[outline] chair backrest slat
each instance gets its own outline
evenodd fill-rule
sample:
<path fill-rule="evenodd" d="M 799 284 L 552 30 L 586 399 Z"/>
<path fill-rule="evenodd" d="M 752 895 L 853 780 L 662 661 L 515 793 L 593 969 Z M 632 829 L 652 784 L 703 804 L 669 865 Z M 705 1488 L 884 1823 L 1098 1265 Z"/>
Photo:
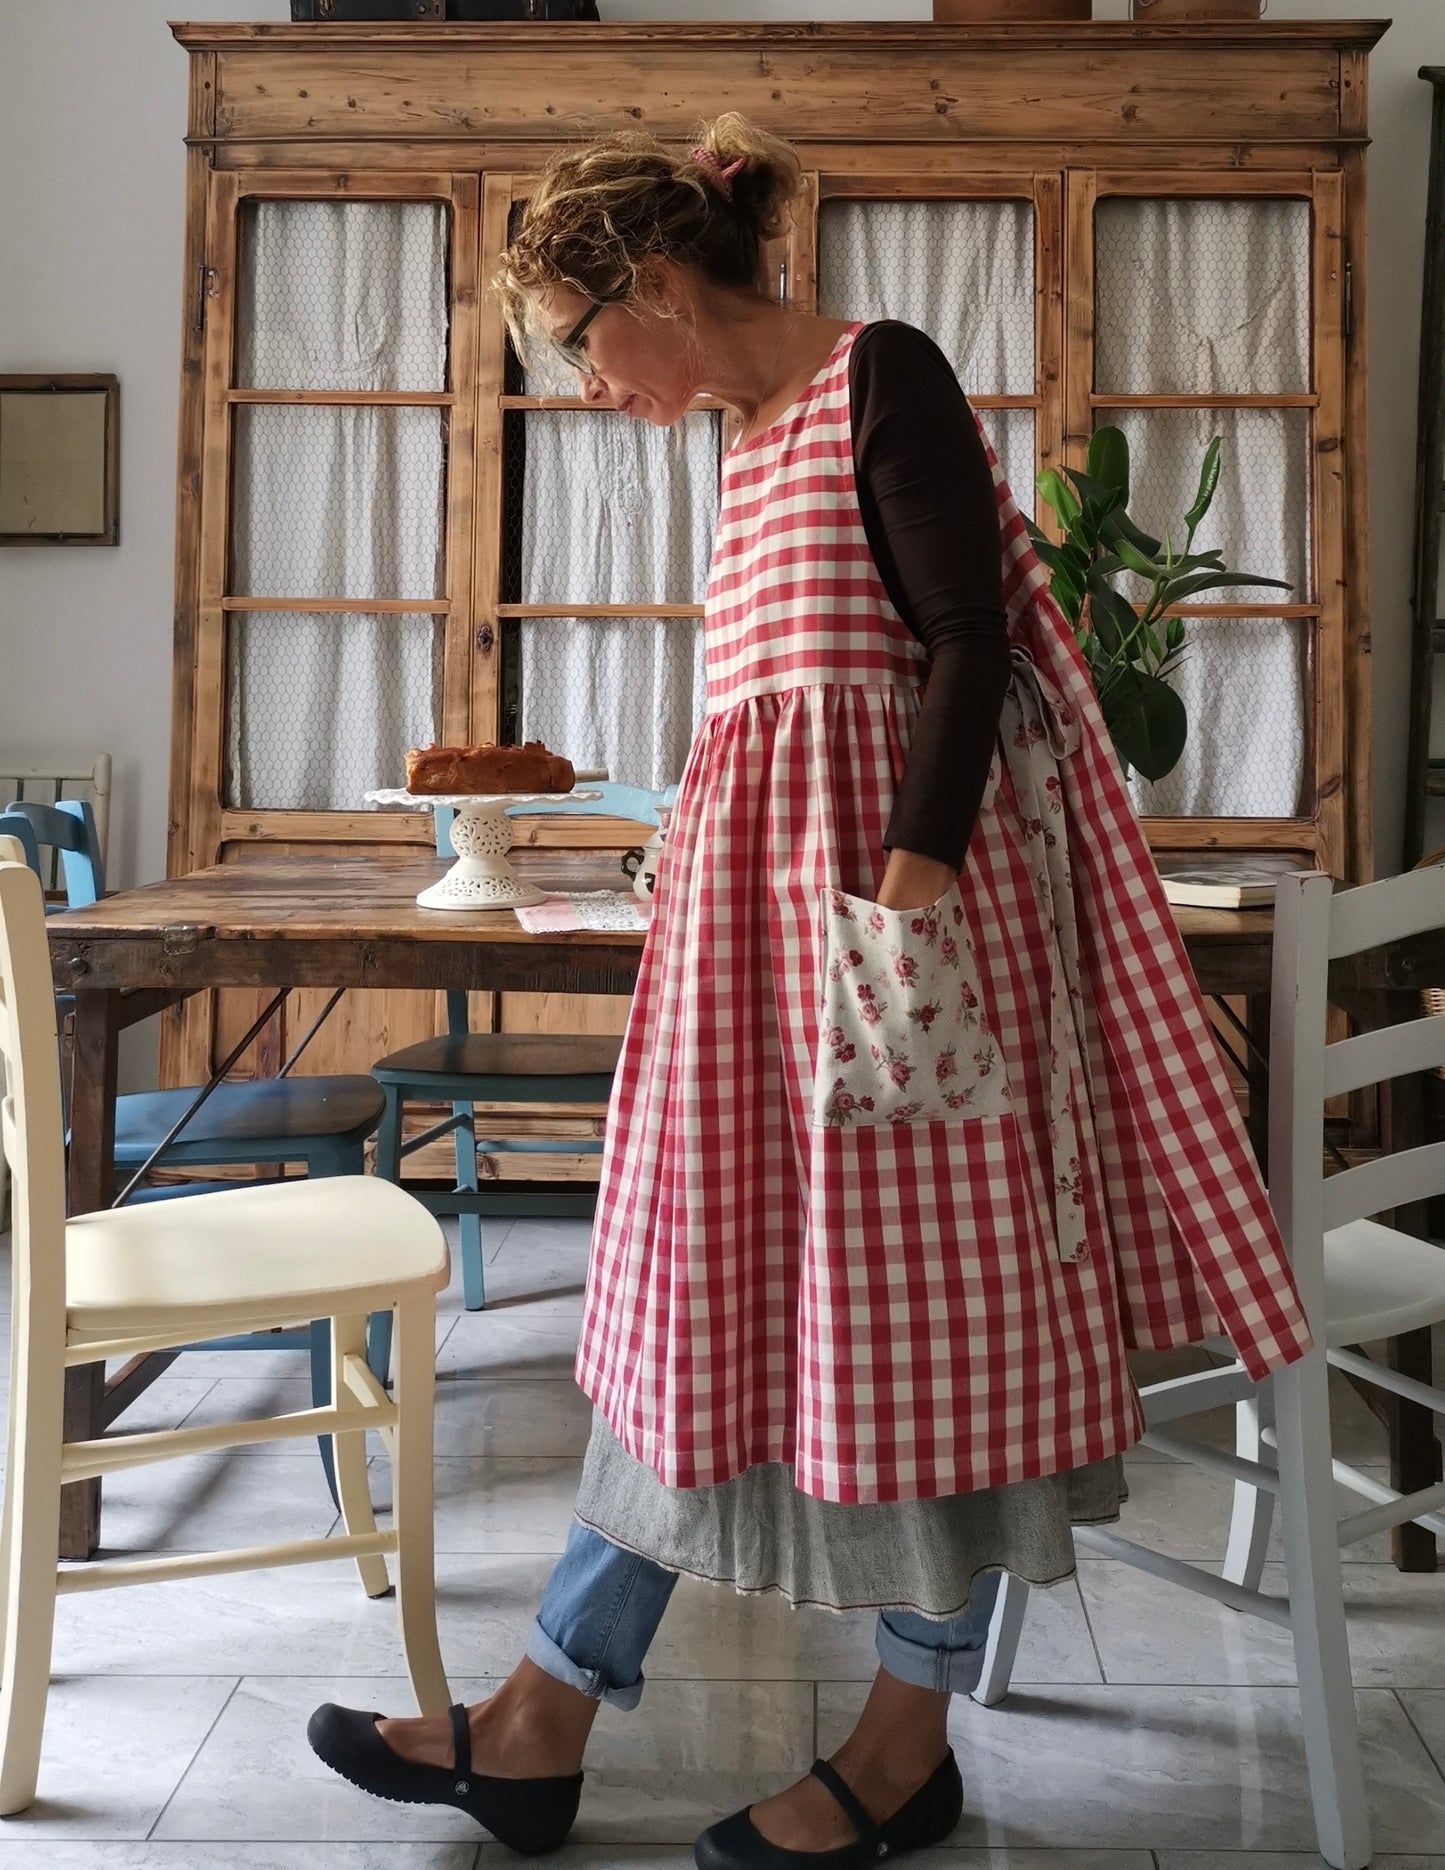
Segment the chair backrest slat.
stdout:
<path fill-rule="evenodd" d="M 1445 926 L 1445 866 L 1436 865 L 1370 884 L 1335 893 L 1331 906 L 1328 956 L 1336 959 Z"/>
<path fill-rule="evenodd" d="M 41 884 L 31 867 L 0 857 L 0 1061 L 5 1089 L 5 1151 L 13 1182 L 13 1305 L 35 1345 L 39 1332 L 57 1357 L 63 1354 L 65 1301 L 65 1189 L 63 1130 L 56 1020 Z"/>
<path fill-rule="evenodd" d="M 1416 1072 L 1445 1066 L 1445 1017 L 1427 1016 L 1327 1044 L 1325 1055 L 1324 1093 L 1326 1098 Z"/>
<path fill-rule="evenodd" d="M 1384 1155 L 1329 1176 L 1323 1181 L 1322 1210 L 1325 1231 L 1445 1192 L 1445 1142 L 1434 1142 Z"/>

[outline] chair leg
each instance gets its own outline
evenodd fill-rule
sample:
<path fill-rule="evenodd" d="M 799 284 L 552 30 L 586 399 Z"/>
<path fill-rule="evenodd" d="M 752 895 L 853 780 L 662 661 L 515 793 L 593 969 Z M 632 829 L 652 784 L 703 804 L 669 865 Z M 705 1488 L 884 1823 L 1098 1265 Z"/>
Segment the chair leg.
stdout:
<path fill-rule="evenodd" d="M 1370 1861 L 1370 1834 L 1344 1608 L 1332 1469 L 1326 1356 L 1319 1348 L 1274 1376 L 1281 1508 L 1291 1620 L 1310 1788 L 1320 1854 L 1336 1870 L 1362 1870 Z"/>
<path fill-rule="evenodd" d="M 1223 1577 L 1257 1590 L 1268 1550 L 1274 1510 L 1274 1497 L 1269 1491 L 1236 1480 L 1233 1491 L 1233 1505 Z M 1273 1427 L 1273 1397 L 1270 1382 L 1264 1381 L 1253 1395 L 1236 1404 L 1236 1454 L 1243 1459 L 1270 1465 L 1274 1454 L 1264 1439 L 1264 1431 Z"/>
<path fill-rule="evenodd" d="M 437 1634 L 434 1566 L 433 1449 L 435 1370 L 435 1303 L 405 1301 L 396 1311 L 396 1399 L 398 1414 L 392 1449 L 394 1524 L 397 1536 L 398 1614 L 402 1647 L 420 1713 L 439 1714 L 451 1705 Z"/>
<path fill-rule="evenodd" d="M 367 1362 L 374 1375 L 385 1385 L 389 1380 L 392 1325 L 391 1312 L 374 1313 L 369 1320 L 367 1342 Z M 312 1157 L 308 1167 L 308 1175 L 362 1176 L 365 1172 L 365 1144 L 357 1144 Z M 328 1382 L 330 1367 L 330 1338 L 329 1321 L 323 1321 L 326 1347 L 326 1369 Z M 331 1471 L 327 1454 L 328 1476 Z"/>
<path fill-rule="evenodd" d="M 479 1214 L 463 1212 L 459 1217 L 459 1242 L 461 1259 L 464 1308 L 470 1311 L 482 1310 L 485 1304 L 485 1287 L 481 1237 L 481 1220 Z M 457 1186 L 459 1190 L 475 1193 L 478 1187 L 474 1114 L 471 1106 L 461 1103 L 453 1105 L 453 1114 L 461 1120 L 454 1132 L 454 1142 Z"/>
<path fill-rule="evenodd" d="M 4 1591 L 0 1631 L 0 1815 L 9 1816 L 26 1809 L 35 1798 L 49 1685 L 58 1559 L 63 1423 L 63 1369 L 38 1369 L 22 1343 L 13 1358 L 5 1501 L 0 1526 L 0 1590 Z"/>
<path fill-rule="evenodd" d="M 377 1531 L 369 1490 L 364 1410 L 345 1384 L 342 1364 L 347 1355 L 364 1355 L 366 1338 L 365 1317 L 331 1319 L 331 1399 L 333 1406 L 346 1406 L 348 1400 L 357 1417 L 358 1427 L 333 1437 L 336 1479 L 343 1522 L 348 1535 L 360 1535 Z M 371 1554 L 355 1560 L 367 1596 L 382 1597 L 391 1588 L 385 1560 L 381 1554 Z"/>
<path fill-rule="evenodd" d="M 318 1408 L 329 1407 L 332 1390 L 332 1344 L 331 1323 L 329 1319 L 312 1321 L 310 1328 L 310 1351 L 312 1406 Z M 322 1435 L 317 1438 L 320 1456 L 328 1488 L 335 1506 L 340 1510 L 341 1504 L 337 1483 L 332 1436 Z"/>
<path fill-rule="evenodd" d="M 377 1134 L 375 1165 L 378 1177 L 396 1183 L 400 1183 L 402 1111 L 399 1086 L 383 1085 L 384 1108 Z"/>
<path fill-rule="evenodd" d="M 1028 1583 L 1008 1572 L 1002 1578 L 985 1648 L 983 1671 L 971 1698 L 982 1705 L 996 1706 L 1007 1694 L 1021 1634 L 1029 1592 Z"/>

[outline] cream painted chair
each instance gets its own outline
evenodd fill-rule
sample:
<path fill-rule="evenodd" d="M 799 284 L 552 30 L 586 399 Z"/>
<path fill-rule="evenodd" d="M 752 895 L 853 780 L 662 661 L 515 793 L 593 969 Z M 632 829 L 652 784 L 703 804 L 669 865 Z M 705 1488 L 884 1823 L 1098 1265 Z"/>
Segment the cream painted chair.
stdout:
<path fill-rule="evenodd" d="M 395 1553 L 401 1640 L 418 1705 L 426 1713 L 444 1712 L 450 1701 L 437 1641 L 433 1579 L 432 1466 L 436 1292 L 447 1279 L 447 1251 L 439 1223 L 400 1189 L 374 1178 L 340 1177 L 237 1190 L 65 1219 L 58 1051 L 40 884 L 29 868 L 0 856 L 0 1057 L 7 1072 L 0 1122 L 15 1184 L 12 1350 L 6 1485 L 0 1542 L 0 1814 L 14 1814 L 33 1802 L 37 1781 L 57 1594 L 351 1557 L 370 1597 L 390 1588 L 385 1553 Z M 60 1569 L 57 1560 L 61 1485 L 179 1456 L 331 1433 L 345 1536 Z M 330 1405 L 271 1419 L 67 1442 L 63 1432 L 63 1378 L 69 1366 L 325 1317 L 332 1319 L 333 1381 Z M 380 1431 L 394 1462 L 394 1531 L 377 1531 L 367 1487 L 365 1430 Z M 395 1314 L 395 1397 L 389 1398 L 365 1364 L 366 1316 L 385 1309 Z M 265 1521 L 264 1474 L 258 1470 L 257 1524 Z"/>

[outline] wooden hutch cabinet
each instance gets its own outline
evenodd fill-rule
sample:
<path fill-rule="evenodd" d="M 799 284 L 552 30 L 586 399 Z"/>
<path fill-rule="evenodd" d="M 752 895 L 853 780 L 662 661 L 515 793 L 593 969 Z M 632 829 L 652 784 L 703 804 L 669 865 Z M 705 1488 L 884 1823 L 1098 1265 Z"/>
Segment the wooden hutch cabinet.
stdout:
<path fill-rule="evenodd" d="M 989 429 L 1023 506 L 1041 467 L 1081 462 L 1093 427 L 1115 421 L 1132 440 L 1135 514 L 1157 532 L 1183 515 L 1210 435 L 1224 437 L 1224 476 L 1206 537 L 1240 567 L 1290 584 L 1190 611 L 1191 654 L 1181 670 L 1191 741 L 1179 770 L 1135 794 L 1155 849 L 1233 848 L 1301 852 L 1347 881 L 1370 875 L 1369 696 L 1364 367 L 1366 63 L 1380 23 L 954 27 L 908 24 L 178 25 L 190 65 L 170 861 L 173 875 L 267 849 L 373 850 L 378 863 L 431 837 L 430 817 L 364 811 L 364 791 L 398 781 L 409 744 L 537 737 L 625 782 L 656 787 L 676 779 L 702 699 L 700 613 L 727 415 L 701 407 L 671 436 L 580 405 L 571 385 L 513 358 L 487 284 L 532 176 L 559 146 L 623 125 L 683 142 L 703 117 L 738 108 L 800 146 L 807 186 L 789 239 L 768 257 L 767 289 L 833 315 L 906 317 L 939 338 Z M 437 1028 L 433 995 L 354 992 L 307 1055 L 310 1070 L 352 1069 Z M 199 1079 L 257 1013 L 252 995 L 169 1015 L 163 1061 L 170 1079 Z M 615 1029 L 624 1006 L 510 997 L 474 1012 L 504 1028 Z M 620 850 L 641 840 L 624 820 L 540 815 L 518 820 L 520 842 Z M 269 1072 L 311 1020 L 319 994 L 293 994 L 284 1029 L 263 1035 L 254 1069 Z"/>

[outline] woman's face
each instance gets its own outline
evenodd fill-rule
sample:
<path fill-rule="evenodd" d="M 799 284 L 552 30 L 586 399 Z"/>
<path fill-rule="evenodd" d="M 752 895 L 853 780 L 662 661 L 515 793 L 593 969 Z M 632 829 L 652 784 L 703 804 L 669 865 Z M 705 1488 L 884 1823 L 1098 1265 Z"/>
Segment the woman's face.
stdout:
<path fill-rule="evenodd" d="M 596 312 L 576 346 L 586 355 L 588 369 L 581 377 L 581 394 L 589 403 L 614 403 L 622 412 L 659 426 L 671 426 L 685 413 L 695 393 L 695 377 L 688 358 L 688 321 L 632 304 L 606 303 Z M 558 286 L 538 300 L 542 323 L 552 338 L 564 340 L 590 308 L 591 301 L 575 290 Z"/>

